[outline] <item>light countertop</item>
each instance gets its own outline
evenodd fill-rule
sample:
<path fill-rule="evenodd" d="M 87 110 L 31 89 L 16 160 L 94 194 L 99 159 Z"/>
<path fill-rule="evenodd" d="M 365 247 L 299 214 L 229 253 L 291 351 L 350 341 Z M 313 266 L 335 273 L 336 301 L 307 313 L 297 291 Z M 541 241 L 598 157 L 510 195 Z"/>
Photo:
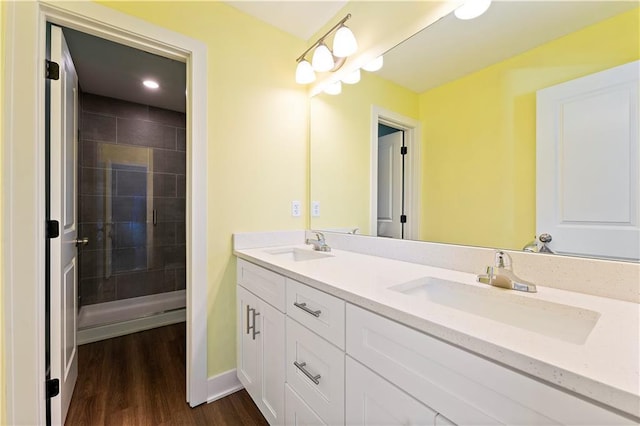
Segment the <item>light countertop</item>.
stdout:
<path fill-rule="evenodd" d="M 296 262 L 283 256 L 267 253 L 277 247 L 234 250 L 234 254 L 241 258 L 343 299 L 348 302 L 379 314 L 562 388 L 615 408 L 640 418 L 640 305 L 633 303 L 539 286 L 536 294 L 499 289 L 476 282 L 477 275 L 334 249 L 327 258 Z M 429 276 L 471 285 L 484 291 L 501 293 L 496 297 L 504 297 L 505 291 L 519 297 L 532 298 L 596 312 L 600 314 L 596 324 L 583 343 L 576 343 L 538 333 L 456 309 L 418 297 L 411 297 L 388 288 Z M 294 246 L 301 250 L 312 251 L 309 245 Z"/>

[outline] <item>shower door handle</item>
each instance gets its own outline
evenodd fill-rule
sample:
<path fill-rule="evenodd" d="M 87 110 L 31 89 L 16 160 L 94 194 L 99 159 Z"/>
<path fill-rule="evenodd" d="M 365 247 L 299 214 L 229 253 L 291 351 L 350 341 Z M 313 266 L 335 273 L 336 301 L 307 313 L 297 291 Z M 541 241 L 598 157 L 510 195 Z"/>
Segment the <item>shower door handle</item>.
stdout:
<path fill-rule="evenodd" d="M 157 209 L 153 209 L 152 214 L 152 222 L 154 226 L 157 225 Z"/>
<path fill-rule="evenodd" d="M 84 246 L 88 245 L 89 242 L 89 238 L 87 237 L 83 237 L 81 238 L 73 240 L 75 241 L 76 248 L 77 247 L 81 245 Z"/>

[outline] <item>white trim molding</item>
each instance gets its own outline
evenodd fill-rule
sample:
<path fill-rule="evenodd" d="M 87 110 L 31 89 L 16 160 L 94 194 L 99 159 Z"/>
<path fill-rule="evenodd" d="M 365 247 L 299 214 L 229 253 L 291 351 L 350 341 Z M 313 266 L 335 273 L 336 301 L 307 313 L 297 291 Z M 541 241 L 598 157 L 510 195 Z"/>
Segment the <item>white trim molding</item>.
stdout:
<path fill-rule="evenodd" d="M 405 131 L 405 145 L 408 149 L 410 162 L 405 165 L 406 171 L 405 182 L 410 196 L 406 208 L 409 218 L 408 226 L 405 230 L 405 239 L 417 240 L 420 236 L 421 189 L 422 175 L 421 140 L 421 126 L 419 121 L 372 104 L 371 110 L 370 181 L 370 235 L 377 236 L 377 214 L 378 208 L 377 204 L 378 190 L 378 124 L 381 123 Z"/>
<path fill-rule="evenodd" d="M 207 404 L 225 397 L 244 388 L 238 379 L 236 368 L 214 376 L 213 376 L 208 379 L 208 393 Z"/>
<path fill-rule="evenodd" d="M 192 407 L 205 402 L 208 396 L 207 365 L 207 212 L 206 170 L 207 124 L 207 49 L 202 42 L 92 2 L 5 2 L 5 53 L 3 115 L 3 189 L 2 193 L 3 247 L 4 318 L 6 390 L 6 423 L 11 424 L 44 424 L 46 415 L 44 386 L 45 370 L 45 226 L 45 81 L 44 77 L 46 25 L 50 22 L 153 53 L 185 62 L 187 70 L 187 317 L 187 400 Z"/>

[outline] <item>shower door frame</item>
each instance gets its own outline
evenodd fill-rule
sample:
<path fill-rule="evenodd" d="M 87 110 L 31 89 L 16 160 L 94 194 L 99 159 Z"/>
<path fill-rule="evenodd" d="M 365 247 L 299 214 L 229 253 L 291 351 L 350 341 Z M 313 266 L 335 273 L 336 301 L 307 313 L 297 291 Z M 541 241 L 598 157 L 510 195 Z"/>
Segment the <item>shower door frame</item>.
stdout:
<path fill-rule="evenodd" d="M 39 2 L 9 2 L 4 5 L 6 62 L 4 87 L 6 94 L 2 110 L 6 118 L 2 129 L 4 138 L 2 175 L 3 232 L 2 265 L 4 331 L 3 333 L 6 393 L 6 421 L 10 423 L 45 424 L 45 320 L 45 235 L 43 223 L 45 216 L 45 93 L 44 67 L 47 22 L 63 26 L 186 63 L 187 73 L 187 183 L 186 206 L 187 256 L 187 400 L 192 407 L 208 401 L 207 364 L 206 212 L 207 202 L 206 179 L 206 109 L 207 105 L 206 46 L 199 41 L 92 2 Z"/>

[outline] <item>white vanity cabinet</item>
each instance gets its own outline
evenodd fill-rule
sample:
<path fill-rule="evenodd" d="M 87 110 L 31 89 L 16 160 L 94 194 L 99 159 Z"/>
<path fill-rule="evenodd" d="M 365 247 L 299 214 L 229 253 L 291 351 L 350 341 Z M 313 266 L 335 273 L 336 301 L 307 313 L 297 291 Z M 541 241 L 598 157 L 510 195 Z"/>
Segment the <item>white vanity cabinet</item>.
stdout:
<path fill-rule="evenodd" d="M 437 413 L 415 399 L 400 389 L 351 358 L 347 355 L 346 360 L 346 425 L 435 425 Z"/>
<path fill-rule="evenodd" d="M 299 420 L 287 424 L 302 424 L 299 419 L 304 418 L 312 419 L 310 424 L 315 424 L 315 417 L 326 425 L 344 425 L 345 389 L 345 356 L 344 351 L 345 321 L 345 301 L 287 278 L 286 362 L 286 382 L 292 392 L 304 402 L 305 406 L 298 406 L 294 409 L 287 408 L 287 421 L 291 417 Z M 305 407 L 312 411 L 306 412 Z"/>
<path fill-rule="evenodd" d="M 266 297 L 273 301 L 281 301 L 281 308 L 284 308 L 284 277 L 246 262 L 238 260 L 237 312 L 237 376 L 260 410 L 270 424 L 284 424 L 285 406 L 284 384 L 285 378 L 285 345 L 285 314 L 262 298 Z M 280 279 L 283 283 L 277 292 L 277 283 Z M 254 290 L 255 294 L 244 287 L 244 285 Z"/>
<path fill-rule="evenodd" d="M 631 425 L 636 423 L 609 410 L 501 365 L 499 359 L 494 361 L 482 357 L 302 283 L 239 259 L 237 295 L 237 371 L 238 377 L 271 425 L 373 425 L 406 424 L 447 426 L 465 425 Z"/>
<path fill-rule="evenodd" d="M 347 303 L 346 314 L 346 353 L 422 403 L 442 414 L 435 417 L 439 424 L 508 425 L 631 425 L 635 423 L 614 413 L 468 352 L 401 324 Z"/>

